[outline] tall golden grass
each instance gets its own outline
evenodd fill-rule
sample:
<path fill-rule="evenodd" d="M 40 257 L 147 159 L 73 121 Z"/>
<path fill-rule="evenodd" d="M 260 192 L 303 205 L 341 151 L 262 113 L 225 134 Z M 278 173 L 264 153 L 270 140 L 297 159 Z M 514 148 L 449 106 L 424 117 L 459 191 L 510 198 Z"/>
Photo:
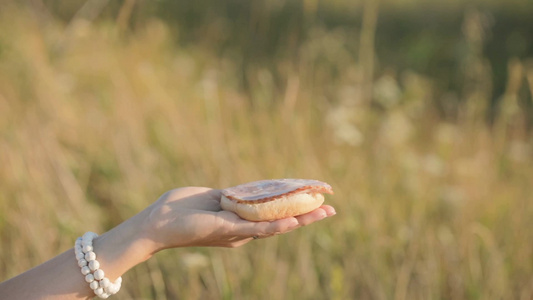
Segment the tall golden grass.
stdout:
<path fill-rule="evenodd" d="M 280 62 L 284 84 L 277 84 L 268 70 L 249 70 L 250 92 L 244 92 L 236 79 L 241 75 L 236 65 L 204 48 L 179 48 L 170 42 L 167 25 L 155 20 L 134 33 L 125 34 L 115 24 L 77 20 L 67 26 L 27 10 L 11 8 L 0 13 L 0 280 L 9 278 L 72 246 L 74 239 L 88 229 L 101 233 L 136 213 L 170 188 L 193 185 L 220 188 L 263 178 L 317 178 L 331 183 L 336 193 L 325 201 L 337 208 L 338 216 L 283 236 L 257 241 L 237 249 L 210 249 L 196 248 L 168 250 L 125 274 L 125 284 L 117 299 L 533 299 L 533 256 L 532 137 L 526 126 L 527 115 L 520 107 L 521 90 L 533 87 L 533 68 L 524 61 L 510 61 L 507 90 L 492 126 L 484 121 L 490 94 L 483 59 L 474 51 L 465 72 L 466 87 L 455 118 L 442 117 L 435 106 L 433 80 L 416 73 L 377 74 L 370 63 L 361 63 L 342 47 L 343 36 L 319 31 L 301 49 L 300 62 Z M 373 59 L 372 39 L 373 29 L 371 13 L 362 44 L 360 60 Z M 339 76 L 329 74 L 323 58 L 334 66 Z"/>

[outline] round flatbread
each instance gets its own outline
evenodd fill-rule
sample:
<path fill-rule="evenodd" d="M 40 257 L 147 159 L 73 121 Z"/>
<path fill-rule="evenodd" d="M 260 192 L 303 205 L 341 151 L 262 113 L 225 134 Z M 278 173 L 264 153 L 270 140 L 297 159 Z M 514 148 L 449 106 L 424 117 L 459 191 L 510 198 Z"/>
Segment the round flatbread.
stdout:
<path fill-rule="evenodd" d="M 300 215 L 311 211 L 319 207 L 324 201 L 323 193 L 334 194 L 330 185 L 322 181 L 307 179 L 273 179 L 271 180 L 264 180 L 247 183 L 222 190 L 222 194 L 221 205 L 223 209 L 234 212 L 242 218 L 252 221 L 268 221 Z"/>

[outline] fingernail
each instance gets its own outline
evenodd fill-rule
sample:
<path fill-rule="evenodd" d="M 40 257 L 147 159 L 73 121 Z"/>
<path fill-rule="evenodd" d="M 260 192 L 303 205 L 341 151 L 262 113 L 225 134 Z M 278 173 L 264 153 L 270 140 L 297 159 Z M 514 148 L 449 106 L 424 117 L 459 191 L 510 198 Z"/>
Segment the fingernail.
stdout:
<path fill-rule="evenodd" d="M 289 223 L 289 228 L 293 228 L 298 226 L 299 225 L 299 221 L 298 223 L 297 219 L 293 218 L 295 219 L 292 219 L 290 225 Z"/>

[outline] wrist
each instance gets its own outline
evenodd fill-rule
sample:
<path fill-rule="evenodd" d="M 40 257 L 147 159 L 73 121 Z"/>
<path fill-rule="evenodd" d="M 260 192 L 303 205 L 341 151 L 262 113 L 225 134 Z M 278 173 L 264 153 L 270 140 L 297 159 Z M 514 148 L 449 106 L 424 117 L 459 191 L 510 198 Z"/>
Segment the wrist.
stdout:
<path fill-rule="evenodd" d="M 94 249 L 102 268 L 106 273 L 110 280 L 114 280 L 136 265 L 149 259 L 157 250 L 154 244 L 147 235 L 142 222 L 142 217 L 138 215 L 131 218 L 109 231 L 94 239 L 93 243 Z"/>

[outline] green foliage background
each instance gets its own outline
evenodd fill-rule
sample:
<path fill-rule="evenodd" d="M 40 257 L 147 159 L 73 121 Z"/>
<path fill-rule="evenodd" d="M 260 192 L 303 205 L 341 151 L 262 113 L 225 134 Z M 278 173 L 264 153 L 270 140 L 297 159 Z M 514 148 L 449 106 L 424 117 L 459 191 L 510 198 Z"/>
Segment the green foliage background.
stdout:
<path fill-rule="evenodd" d="M 532 117 L 533 75 L 533 6 L 527 1 L 350 1 L 346 0 L 258 1 L 225 0 L 173 1 L 36 1 L 1 1 L 0 11 L 0 280 L 9 278 L 71 247 L 75 238 L 88 230 L 103 232 L 136 213 L 170 188 L 193 185 L 221 188 L 253 180 L 288 177 L 321 179 L 331 184 L 336 192 L 325 201 L 337 208 L 337 216 L 283 236 L 257 241 L 237 249 L 210 249 L 196 248 L 168 250 L 126 273 L 120 299 L 533 299 Z"/>

